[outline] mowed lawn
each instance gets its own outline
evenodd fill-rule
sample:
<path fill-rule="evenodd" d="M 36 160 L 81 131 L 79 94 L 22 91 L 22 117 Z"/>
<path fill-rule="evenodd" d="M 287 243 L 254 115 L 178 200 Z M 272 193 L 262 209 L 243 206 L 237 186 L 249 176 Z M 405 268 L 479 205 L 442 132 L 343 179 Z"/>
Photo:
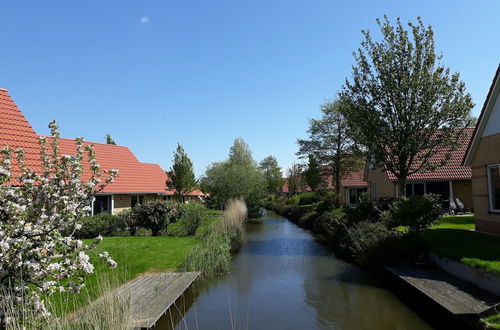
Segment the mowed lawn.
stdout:
<path fill-rule="evenodd" d="M 178 269 L 189 251 L 200 242 L 194 237 L 141 236 L 139 237 L 105 237 L 101 243 L 94 249 L 89 251 L 92 263 L 96 266 L 94 274 L 88 275 L 85 281 L 85 287 L 80 294 L 56 294 L 49 298 L 55 311 L 58 315 L 66 314 L 86 305 L 91 301 L 97 298 L 103 291 L 110 287 L 114 287 L 133 279 L 141 274 L 155 272 L 174 271 Z M 97 256 L 105 250 L 118 264 L 117 268 L 111 269 L 102 261 Z M 84 240 L 85 243 L 90 244 L 92 240 Z"/>
<path fill-rule="evenodd" d="M 434 229 L 438 228 L 447 229 L 469 229 L 473 230 L 475 228 L 474 219 L 474 214 L 470 215 L 447 216 L 442 217 L 431 227 Z"/>

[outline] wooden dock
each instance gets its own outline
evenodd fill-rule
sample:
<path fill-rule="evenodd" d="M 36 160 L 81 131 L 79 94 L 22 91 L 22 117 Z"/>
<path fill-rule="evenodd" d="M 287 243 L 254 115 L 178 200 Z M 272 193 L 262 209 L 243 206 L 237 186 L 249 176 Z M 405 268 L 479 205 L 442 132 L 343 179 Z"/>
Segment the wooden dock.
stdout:
<path fill-rule="evenodd" d="M 117 294 L 122 295 L 128 298 L 130 302 L 132 311 L 133 327 L 140 329 L 147 329 L 153 327 L 158 320 L 175 302 L 193 283 L 200 275 L 200 272 L 186 272 L 182 273 L 169 273 L 151 274 L 143 276 L 129 282 L 117 289 Z"/>
<path fill-rule="evenodd" d="M 463 316 L 480 315 L 495 307 L 500 302 L 500 298 L 490 294 L 470 284 L 452 276 L 440 270 L 432 268 L 420 268 L 406 264 L 385 268 L 390 272 L 430 299 L 442 306 L 452 314 L 458 316 Z"/>

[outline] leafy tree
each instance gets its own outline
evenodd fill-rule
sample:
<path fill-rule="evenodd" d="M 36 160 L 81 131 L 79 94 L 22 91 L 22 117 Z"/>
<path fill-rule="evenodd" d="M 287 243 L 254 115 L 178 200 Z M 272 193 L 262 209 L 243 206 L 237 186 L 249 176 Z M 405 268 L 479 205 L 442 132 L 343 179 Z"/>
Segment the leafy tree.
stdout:
<path fill-rule="evenodd" d="M 302 189 L 302 165 L 298 164 L 293 164 L 287 171 L 287 175 L 288 191 L 290 194 L 294 194 Z"/>
<path fill-rule="evenodd" d="M 189 157 L 187 155 L 182 146 L 179 143 L 174 154 L 173 164 L 169 172 L 169 180 L 166 185 L 171 189 L 175 189 L 176 193 L 180 200 L 183 200 L 185 195 L 189 194 L 194 189 L 197 184 L 197 181 L 194 173 L 193 164 Z"/>
<path fill-rule="evenodd" d="M 159 236 L 164 229 L 165 231 L 168 224 L 177 220 L 179 212 L 177 203 L 169 201 L 149 201 L 142 205 L 138 204 L 133 208 L 132 212 L 139 222 L 140 226 L 151 230 L 153 236 Z"/>
<path fill-rule="evenodd" d="M 106 137 L 106 144 L 116 145 L 115 141 L 112 138 L 110 134 L 107 134 Z"/>
<path fill-rule="evenodd" d="M 267 183 L 267 192 L 271 194 L 277 193 L 279 188 L 283 186 L 283 181 L 281 169 L 278 165 L 277 159 L 273 156 L 269 156 L 265 158 L 260 162 L 260 168 L 263 173 Z"/>
<path fill-rule="evenodd" d="M 383 36 L 382 41 L 374 41 L 368 30 L 363 32 L 365 38 L 358 50 L 354 55 L 356 63 L 353 67 L 353 76 L 351 81 L 347 80 L 341 92 L 342 105 L 341 110 L 354 134 L 356 141 L 367 147 L 373 158 L 374 165 L 382 165 L 398 178 L 400 195 L 405 195 L 405 183 L 408 176 L 419 171 L 434 169 L 445 164 L 452 150 L 459 146 L 465 132 L 459 128 L 467 124 L 467 119 L 473 106 L 471 96 L 465 90 L 465 85 L 460 79 L 459 73 L 452 73 L 441 64 L 442 55 L 436 55 L 433 30 L 430 26 L 425 26 L 419 17 L 417 24 L 409 23 L 407 30 L 398 17 L 395 27 L 386 16 L 383 21 L 377 20 Z M 444 151 L 446 157 L 433 158 L 436 153 Z"/>
<path fill-rule="evenodd" d="M 332 176 L 334 185 L 336 192 L 336 206 L 340 205 L 341 179 L 348 175 L 361 166 L 359 157 L 360 151 L 358 147 L 352 139 L 352 133 L 346 119 L 341 111 L 342 104 L 337 100 L 324 103 L 321 107 L 322 115 L 321 119 L 310 119 L 309 127 L 308 131 L 309 135 L 308 139 L 298 139 L 299 150 L 297 154 L 302 157 L 305 157 L 311 154 L 322 164 L 327 165 L 326 169 L 331 173 L 324 173 Z"/>
<path fill-rule="evenodd" d="M 248 209 L 249 217 L 257 217 L 261 215 L 261 207 L 266 191 L 266 181 L 257 164 L 254 160 L 251 152 L 248 146 L 243 139 L 237 138 L 230 150 L 229 157 L 226 161 L 213 163 L 209 166 L 201 180 L 202 189 L 211 193 L 212 202 L 219 208 L 223 208 L 230 199 L 242 199 L 246 202 Z"/>
<path fill-rule="evenodd" d="M 303 174 L 307 184 L 311 189 L 312 191 L 316 191 L 322 184 L 323 180 L 322 179 L 321 172 L 319 167 L 319 163 L 317 162 L 316 158 L 313 154 L 309 154 L 308 159 L 308 163 L 307 168 L 304 172 Z"/>

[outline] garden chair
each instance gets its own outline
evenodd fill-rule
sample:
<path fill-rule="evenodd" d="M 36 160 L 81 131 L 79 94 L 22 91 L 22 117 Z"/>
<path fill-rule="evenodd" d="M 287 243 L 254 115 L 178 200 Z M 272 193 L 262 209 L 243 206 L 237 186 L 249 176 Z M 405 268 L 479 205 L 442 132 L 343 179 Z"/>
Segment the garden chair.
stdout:
<path fill-rule="evenodd" d="M 449 214 L 452 215 L 456 214 L 457 208 L 457 207 L 454 201 L 452 200 L 454 199 L 450 199 L 449 204 Z"/>
<path fill-rule="evenodd" d="M 462 214 L 469 213 L 470 213 L 470 211 L 462 202 L 459 198 L 455 198 L 456 204 L 458 208 L 461 212 Z"/>

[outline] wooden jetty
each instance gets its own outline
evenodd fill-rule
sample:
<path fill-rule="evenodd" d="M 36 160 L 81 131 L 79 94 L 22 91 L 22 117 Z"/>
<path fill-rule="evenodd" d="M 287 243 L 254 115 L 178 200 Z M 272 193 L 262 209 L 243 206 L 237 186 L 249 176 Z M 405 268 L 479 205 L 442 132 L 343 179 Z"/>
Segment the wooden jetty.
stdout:
<path fill-rule="evenodd" d="M 435 268 L 421 268 L 406 264 L 390 267 L 385 267 L 388 271 L 436 303 L 440 305 L 453 315 L 458 316 L 478 316 L 497 306 L 500 301 L 500 298 L 486 292 L 469 283 L 463 281 Z"/>
<path fill-rule="evenodd" d="M 167 273 L 151 274 L 143 276 L 129 282 L 117 289 L 117 294 L 125 296 L 130 301 L 134 328 L 143 329 L 147 329 L 153 327 L 158 320 L 175 302 L 193 283 L 200 275 L 200 272 L 185 272 L 181 273 Z"/>

